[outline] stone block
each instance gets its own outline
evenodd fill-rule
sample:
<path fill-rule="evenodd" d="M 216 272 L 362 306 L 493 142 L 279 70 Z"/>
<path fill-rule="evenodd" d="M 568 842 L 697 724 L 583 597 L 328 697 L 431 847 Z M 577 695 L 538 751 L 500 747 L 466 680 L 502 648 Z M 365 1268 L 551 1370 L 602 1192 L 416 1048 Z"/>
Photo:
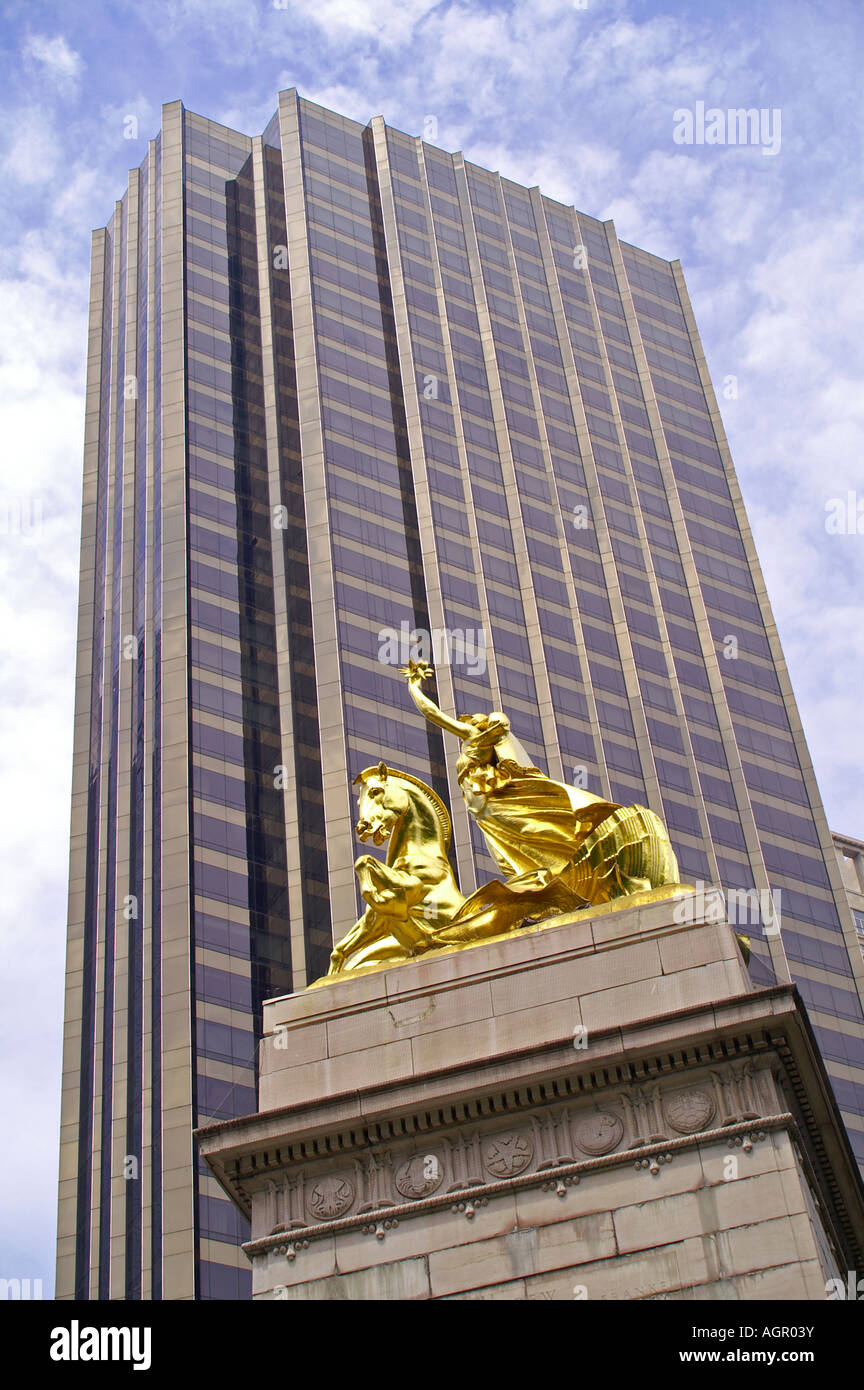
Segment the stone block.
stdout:
<path fill-rule="evenodd" d="M 320 1280 L 336 1274 L 338 1270 L 334 1236 L 329 1236 L 311 1241 L 308 1249 L 298 1252 L 293 1260 L 289 1260 L 286 1255 L 270 1252 L 253 1264 L 253 1297 L 258 1292 Z"/>
<path fill-rule="evenodd" d="M 614 985 L 652 978 L 661 974 L 660 954 L 656 941 L 637 942 L 627 951 L 608 950 L 511 972 L 498 978 L 492 985 L 492 994 L 496 1015 L 530 1007 L 538 1008 L 563 999 L 573 1000 L 596 989 L 607 989 Z"/>
<path fill-rule="evenodd" d="M 701 1298 L 720 1298 L 741 1301 L 809 1301 L 825 1297 L 824 1285 L 825 1281 L 819 1263 L 815 1260 L 804 1263 L 776 1266 L 746 1275 L 736 1275 L 724 1280 L 705 1286 L 705 1292 L 699 1291 Z"/>
<path fill-rule="evenodd" d="M 702 928 L 697 931 L 681 930 L 660 936 L 657 941 L 663 973 L 668 974 L 697 967 L 718 960 L 735 961 L 738 950 L 734 937 L 719 925 L 716 930 Z"/>
<path fill-rule="evenodd" d="M 353 1053 L 344 1054 L 335 1060 L 327 1058 L 301 1066 L 290 1067 L 262 1074 L 260 1079 L 259 1104 L 262 1111 L 305 1102 L 315 1102 L 323 1096 L 336 1095 L 357 1089 L 374 1081 L 380 1083 L 398 1080 L 410 1080 L 412 1073 L 411 1042 L 395 1042 Z"/>
<path fill-rule="evenodd" d="M 389 1230 L 380 1242 L 373 1233 L 366 1234 L 358 1230 L 340 1233 L 336 1245 L 336 1264 L 340 1273 L 387 1263 L 403 1261 L 435 1251 L 462 1247 L 478 1242 L 483 1242 L 513 1231 L 516 1227 L 515 1203 L 512 1195 L 505 1195 L 477 1208 L 471 1219 L 449 1207 L 428 1212 L 400 1222 L 396 1228 Z"/>
<path fill-rule="evenodd" d="M 790 1203 L 803 1212 L 804 1202 L 799 1186 L 785 1183 L 781 1174 L 769 1172 L 759 1176 L 745 1177 L 703 1186 L 697 1191 L 667 1196 L 622 1207 L 614 1212 L 615 1233 L 620 1251 L 648 1249 L 696 1235 L 730 1231 L 736 1227 L 745 1227 L 789 1214 Z"/>
<path fill-rule="evenodd" d="M 367 1008 L 326 1022 L 328 1056 L 335 1058 L 344 1053 L 357 1051 L 444 1030 L 457 1030 L 480 1019 L 490 1018 L 493 1014 L 491 987 L 486 982 L 455 989 L 440 989 L 402 1000 L 388 1000 L 375 1010 Z"/>
<path fill-rule="evenodd" d="M 414 1259 L 320 1279 L 259 1294 L 260 1298 L 290 1301 L 410 1301 L 429 1297 L 428 1270 L 424 1259 Z"/>
<path fill-rule="evenodd" d="M 614 1257 L 600 1261 L 588 1262 L 547 1274 L 540 1274 L 526 1279 L 526 1298 L 577 1301 L 631 1300 L 706 1283 L 710 1277 L 701 1242 L 698 1238 L 664 1246 L 661 1250 Z"/>
<path fill-rule="evenodd" d="M 725 1231 L 718 1231 L 712 1238 L 718 1263 L 725 1276 L 754 1273 L 770 1267 L 811 1261 L 818 1258 L 818 1252 L 809 1219 L 806 1215 L 798 1214 L 759 1222 Z"/>
<path fill-rule="evenodd" d="M 471 1290 L 447 1296 L 439 1301 L 525 1301 L 525 1280 L 518 1279 L 480 1289 Z"/>
<path fill-rule="evenodd" d="M 263 1038 L 259 1050 L 259 1077 L 265 1075 L 323 1060 L 327 1057 L 327 1038 L 325 1026 L 306 1027 L 286 1024 L 278 1027 L 275 1032 Z"/>
<path fill-rule="evenodd" d="M 429 1254 L 429 1270 L 433 1297 L 459 1291 L 533 1276 L 545 1270 L 591 1261 L 616 1253 L 611 1216 L 606 1212 L 590 1216 L 565 1219 L 552 1226 L 524 1229 L 490 1240 L 478 1241 Z"/>
<path fill-rule="evenodd" d="M 738 981 L 733 961 L 717 961 L 698 968 L 606 988 L 587 994 L 580 993 L 579 1000 L 583 1023 L 587 1028 L 622 1027 L 653 1016 L 708 1003 L 735 992 Z"/>
<path fill-rule="evenodd" d="M 536 1231 L 526 1230 L 490 1240 L 473 1242 L 469 1245 L 459 1245 L 429 1254 L 429 1273 L 432 1296 L 436 1297 L 479 1287 L 489 1286 L 530 1275 L 536 1271 L 537 1245 Z"/>
<path fill-rule="evenodd" d="M 600 1212 L 613 1212 L 639 1199 L 647 1203 L 700 1189 L 706 1182 L 699 1153 L 696 1149 L 674 1155 L 673 1163 L 662 1165 L 655 1176 L 645 1169 L 635 1173 L 632 1163 L 618 1165 L 584 1174 L 577 1185 L 568 1188 L 564 1197 L 558 1197 L 554 1190 L 547 1192 L 535 1187 L 516 1194 L 517 1220 L 520 1226 L 538 1226 L 561 1220 L 563 1215 L 584 1216 Z"/>

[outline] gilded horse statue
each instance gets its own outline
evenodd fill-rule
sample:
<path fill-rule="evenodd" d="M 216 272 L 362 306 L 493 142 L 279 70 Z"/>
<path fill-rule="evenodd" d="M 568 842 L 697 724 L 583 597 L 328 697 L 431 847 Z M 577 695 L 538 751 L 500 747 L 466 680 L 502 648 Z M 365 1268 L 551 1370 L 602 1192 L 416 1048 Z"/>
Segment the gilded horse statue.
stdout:
<path fill-rule="evenodd" d="M 446 806 L 432 789 L 406 772 L 391 769 L 383 762 L 364 770 L 354 782 L 360 787 L 357 837 L 380 845 L 389 840 L 386 863 L 368 854 L 356 859 L 355 868 L 367 911 L 332 951 L 329 974 L 403 960 L 444 945 L 463 944 L 508 931 L 516 926 L 583 905 L 565 886 L 550 883 L 526 892 L 493 880 L 466 899 L 459 889 L 448 856 L 452 827 Z"/>
<path fill-rule="evenodd" d="M 467 810 L 485 837 L 489 850 L 505 877 L 482 886 L 467 899 L 460 891 L 448 859 L 451 831 L 449 812 L 435 792 L 411 774 L 388 768 L 384 761 L 363 771 L 355 781 L 360 787 L 357 835 L 378 845 L 390 840 L 386 862 L 366 854 L 354 863 L 367 911 L 332 953 L 329 975 L 409 958 L 447 945 L 471 943 L 556 914 L 679 883 L 677 861 L 662 822 L 647 806 L 620 806 L 587 791 L 552 780 L 532 764 L 502 711 L 450 718 L 419 687 L 433 673 L 426 664 L 411 661 L 404 670 L 413 702 L 428 720 L 461 739 L 461 753 L 455 769 Z"/>

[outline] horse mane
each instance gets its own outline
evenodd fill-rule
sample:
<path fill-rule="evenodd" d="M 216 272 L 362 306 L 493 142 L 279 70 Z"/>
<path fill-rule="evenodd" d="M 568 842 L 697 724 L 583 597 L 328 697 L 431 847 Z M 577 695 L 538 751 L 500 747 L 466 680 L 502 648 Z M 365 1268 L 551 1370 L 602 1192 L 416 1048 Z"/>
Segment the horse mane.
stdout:
<path fill-rule="evenodd" d="M 409 783 L 418 789 L 429 803 L 439 822 L 441 828 L 445 851 L 449 851 L 452 835 L 452 829 L 451 820 L 446 806 L 434 790 L 410 773 L 387 767 L 387 776 Z M 363 770 L 355 780 L 355 784 L 360 781 L 365 781 L 367 776 L 380 775 L 378 765 Z"/>

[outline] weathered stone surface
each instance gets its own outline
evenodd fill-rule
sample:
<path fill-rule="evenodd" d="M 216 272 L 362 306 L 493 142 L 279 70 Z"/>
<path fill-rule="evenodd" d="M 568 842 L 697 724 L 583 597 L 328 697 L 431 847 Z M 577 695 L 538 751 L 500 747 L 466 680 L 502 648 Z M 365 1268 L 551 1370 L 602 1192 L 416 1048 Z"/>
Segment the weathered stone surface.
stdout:
<path fill-rule="evenodd" d="M 526 1295 L 527 1299 L 575 1300 L 631 1300 L 706 1283 L 711 1277 L 700 1240 L 694 1239 L 665 1246 L 660 1250 L 590 1262 L 570 1269 L 547 1274 L 539 1274 L 526 1280 Z"/>
<path fill-rule="evenodd" d="M 653 1249 L 666 1243 L 702 1234 L 731 1231 L 738 1227 L 747 1227 L 790 1214 L 789 1207 L 797 1205 L 798 1211 L 804 1212 L 803 1194 L 779 1174 L 768 1173 L 761 1176 L 707 1185 L 694 1192 L 665 1197 L 619 1208 L 613 1214 L 618 1251 Z M 791 1225 L 787 1239 L 794 1241 Z"/>
<path fill-rule="evenodd" d="M 260 1298 L 294 1301 L 323 1300 L 380 1301 L 426 1299 L 429 1295 L 428 1271 L 425 1259 L 415 1259 L 313 1281 L 307 1284 L 290 1287 L 279 1287 L 254 1295 Z"/>
<path fill-rule="evenodd" d="M 253 1293 L 259 1288 L 268 1289 L 302 1284 L 337 1274 L 336 1246 L 334 1237 L 324 1237 L 310 1244 L 309 1248 L 290 1260 L 283 1254 L 272 1252 L 262 1258 L 253 1270 Z"/>
<path fill-rule="evenodd" d="M 513 1231 L 516 1225 L 514 1198 L 505 1196 L 500 1200 L 478 1209 L 470 1222 L 464 1215 L 449 1208 L 428 1213 L 413 1221 L 406 1221 L 387 1233 L 385 1239 L 379 1242 L 374 1235 L 356 1231 L 339 1236 L 337 1261 L 339 1273 L 408 1259 L 450 1249 L 461 1249 L 467 1244 L 484 1242 Z"/>
<path fill-rule="evenodd" d="M 697 1004 L 706 1003 L 734 992 L 741 981 L 738 962 L 724 960 L 668 974 L 658 974 L 635 982 L 620 984 L 616 983 L 614 974 L 610 974 L 608 986 L 579 997 L 582 1020 L 586 1027 L 600 1029 L 613 1025 L 622 1028 L 656 1014 L 666 1014 Z"/>
<path fill-rule="evenodd" d="M 615 1253 L 614 1233 L 609 1213 L 602 1213 L 587 1217 L 568 1219 L 551 1226 L 521 1230 L 490 1240 L 475 1240 L 468 1244 L 433 1253 L 429 1257 L 430 1280 L 433 1297 L 531 1276 L 546 1270 L 578 1265 L 586 1259 Z"/>

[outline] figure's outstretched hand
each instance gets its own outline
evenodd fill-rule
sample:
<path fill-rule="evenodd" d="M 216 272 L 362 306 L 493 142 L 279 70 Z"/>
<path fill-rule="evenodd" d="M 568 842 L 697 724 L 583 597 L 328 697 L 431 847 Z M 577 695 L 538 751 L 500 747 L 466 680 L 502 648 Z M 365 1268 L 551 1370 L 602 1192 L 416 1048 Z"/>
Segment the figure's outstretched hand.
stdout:
<path fill-rule="evenodd" d="M 420 684 L 425 680 L 431 678 L 434 673 L 432 667 L 425 663 L 420 661 L 409 660 L 408 665 L 399 669 L 400 673 L 406 676 L 409 685 Z"/>
<path fill-rule="evenodd" d="M 409 660 L 407 666 L 399 669 L 407 679 L 410 698 L 427 720 L 462 739 L 472 732 L 472 726 L 444 714 L 429 696 L 421 690 L 422 682 L 434 676 L 433 668 L 423 661 Z"/>

